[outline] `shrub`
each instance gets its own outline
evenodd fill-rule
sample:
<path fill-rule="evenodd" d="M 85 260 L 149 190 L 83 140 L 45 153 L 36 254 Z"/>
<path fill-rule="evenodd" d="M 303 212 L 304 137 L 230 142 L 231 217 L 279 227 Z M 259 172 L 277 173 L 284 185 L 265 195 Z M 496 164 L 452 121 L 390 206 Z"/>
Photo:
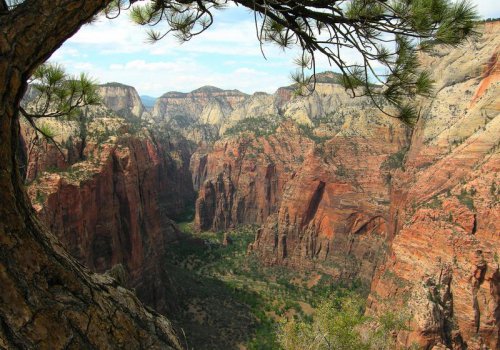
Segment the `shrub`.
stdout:
<path fill-rule="evenodd" d="M 397 169 L 402 169 L 404 165 L 404 160 L 409 148 L 407 147 L 406 147 L 395 153 L 390 155 L 382 164 L 382 169 L 390 170 Z"/>
<path fill-rule="evenodd" d="M 471 188 L 471 192 L 470 195 L 466 189 L 462 189 L 460 195 L 457 196 L 458 200 L 463 204 L 468 207 L 471 211 L 475 211 L 474 200 L 473 200 L 472 196 L 475 192 L 475 188 L 473 191 Z"/>
<path fill-rule="evenodd" d="M 270 116 L 262 117 L 251 117 L 240 120 L 238 123 L 231 127 L 226 130 L 225 135 L 236 135 L 240 134 L 244 132 L 252 132 L 256 137 L 267 136 L 275 134 L 282 117 L 276 116 Z"/>

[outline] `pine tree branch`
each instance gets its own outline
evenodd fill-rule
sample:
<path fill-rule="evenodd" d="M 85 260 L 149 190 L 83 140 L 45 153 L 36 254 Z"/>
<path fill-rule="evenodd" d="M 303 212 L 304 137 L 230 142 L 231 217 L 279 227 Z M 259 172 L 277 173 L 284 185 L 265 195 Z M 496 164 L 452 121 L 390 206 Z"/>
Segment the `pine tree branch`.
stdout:
<path fill-rule="evenodd" d="M 9 15 L 0 16 L 0 32 L 14 33 L 7 38 L 5 45 L 0 45 L 0 57 L 4 56 L 10 62 L 16 62 L 18 69 L 29 75 L 42 63 L 48 59 L 53 52 L 61 46 L 63 42 L 76 33 L 80 27 L 90 20 L 113 0 L 76 1 L 72 0 L 27 0 L 17 5 L 14 11 L 9 11 Z M 16 50 L 9 49 L 16 43 L 32 43 L 28 45 L 18 45 Z M 37 37 L 37 43 L 33 43 L 33 39 Z"/>
<path fill-rule="evenodd" d="M 62 156 L 64 161 L 68 161 L 65 154 L 57 141 L 55 141 L 54 137 L 48 134 L 37 126 L 35 122 L 31 117 L 32 116 L 23 109 L 25 108 L 20 107 L 20 111 L 21 113 L 35 130 L 37 132 L 38 132 L 46 139 L 55 146 L 58 151 Z"/>
<path fill-rule="evenodd" d="M 7 4 L 6 0 L 0 0 L 0 13 L 4 12 L 8 12 L 9 10 L 8 4 Z"/>

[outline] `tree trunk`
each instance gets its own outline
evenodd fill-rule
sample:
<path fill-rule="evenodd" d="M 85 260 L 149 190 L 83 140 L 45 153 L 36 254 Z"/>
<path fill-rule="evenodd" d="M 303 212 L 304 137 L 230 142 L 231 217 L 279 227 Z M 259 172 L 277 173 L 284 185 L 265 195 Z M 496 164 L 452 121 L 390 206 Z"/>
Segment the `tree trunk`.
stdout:
<path fill-rule="evenodd" d="M 182 349 L 168 320 L 143 306 L 133 293 L 122 288 L 111 278 L 91 273 L 71 258 L 54 236 L 45 229 L 36 218 L 24 191 L 16 160 L 19 132 L 18 110 L 20 101 L 26 89 L 26 81 L 34 69 L 45 60 L 68 38 L 107 4 L 111 0 L 27 0 L 12 11 L 0 13 L 0 282 L 0 348 L 48 348 L 52 349 L 73 348 L 149 348 Z"/>

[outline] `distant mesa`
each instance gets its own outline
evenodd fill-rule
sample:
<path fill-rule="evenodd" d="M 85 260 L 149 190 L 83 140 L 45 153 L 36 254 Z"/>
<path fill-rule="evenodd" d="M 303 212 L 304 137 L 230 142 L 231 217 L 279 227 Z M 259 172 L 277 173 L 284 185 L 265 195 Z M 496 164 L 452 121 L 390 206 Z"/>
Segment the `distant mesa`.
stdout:
<path fill-rule="evenodd" d="M 159 98 L 172 98 L 185 97 L 188 93 L 181 92 L 177 91 L 170 91 L 165 93 Z"/>
<path fill-rule="evenodd" d="M 108 87 L 125 88 L 133 88 L 132 86 L 116 82 L 107 82 L 109 83 L 101 84 L 100 86 L 104 87 Z"/>
<path fill-rule="evenodd" d="M 213 86 L 206 85 L 192 91 L 192 93 L 212 93 L 225 91 L 223 89 Z"/>
<path fill-rule="evenodd" d="M 316 75 L 316 83 L 336 84 L 339 84 L 339 79 L 343 76 L 339 73 L 336 73 L 331 71 L 328 71 L 317 74 Z"/>

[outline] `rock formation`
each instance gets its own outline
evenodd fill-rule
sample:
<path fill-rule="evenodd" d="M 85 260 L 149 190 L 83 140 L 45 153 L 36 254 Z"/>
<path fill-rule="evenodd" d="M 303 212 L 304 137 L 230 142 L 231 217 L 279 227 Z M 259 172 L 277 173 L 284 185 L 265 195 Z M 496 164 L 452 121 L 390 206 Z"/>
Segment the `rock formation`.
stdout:
<path fill-rule="evenodd" d="M 456 49 L 442 48 L 423 58 L 426 65 L 432 66 L 436 83 L 436 97 L 430 102 L 415 130 L 403 168 L 394 172 L 391 183 L 391 204 L 389 216 L 391 233 L 390 250 L 385 262 L 378 270 L 373 281 L 369 301 L 369 312 L 380 312 L 387 309 L 407 309 L 412 316 L 411 331 L 400 333 L 399 342 L 408 346 L 414 342 L 422 348 L 441 344 L 453 349 L 498 349 L 500 345 L 499 332 L 500 326 L 499 307 L 500 276 L 499 267 L 500 198 L 498 173 L 500 169 L 500 67 L 498 60 L 500 45 L 500 22 L 486 24 L 482 38 Z"/>
<path fill-rule="evenodd" d="M 221 126 L 225 122 L 228 115 L 232 112 L 235 107 L 247 98 L 247 95 L 237 90 L 224 90 L 210 86 L 204 86 L 189 93 L 173 92 L 169 92 L 158 98 L 149 118 L 154 125 L 166 125 L 167 127 L 175 129 L 188 139 L 197 143 L 201 141 L 213 141 L 218 138 L 218 133 Z"/>
<path fill-rule="evenodd" d="M 377 173 L 384 156 L 397 152 L 407 141 L 407 129 L 400 124 L 383 117 L 370 104 L 368 99 L 352 99 L 341 86 L 335 83 L 335 76 L 331 73 L 320 74 L 316 90 L 310 97 L 292 98 L 291 88 L 281 88 L 273 95 L 256 94 L 246 100 L 230 115 L 229 120 L 223 129 L 223 137 L 211 147 L 199 149 L 191 158 L 191 168 L 194 186 L 199 192 L 196 208 L 195 224 L 200 229 L 225 229 L 241 223 L 262 223 L 269 215 L 277 212 L 285 185 L 292 178 L 300 178 L 307 159 L 313 158 L 310 162 L 314 167 L 323 162 L 321 153 L 325 152 L 327 141 L 336 137 L 340 140 L 354 139 L 358 137 L 369 151 L 372 142 L 375 150 L 380 143 L 379 156 L 375 165 L 371 165 Z M 345 159 L 357 159 L 366 156 L 356 148 L 356 142 L 352 142 L 356 155 L 345 154 Z M 241 117 L 239 112 L 251 110 L 262 115 Z M 268 184 L 270 175 L 274 179 L 275 187 Z M 342 140 L 332 148 L 341 149 Z M 359 169 L 359 176 L 364 177 L 363 169 Z M 259 108 L 258 100 L 266 104 Z M 281 114 L 270 115 L 273 110 Z M 388 142 L 392 145 L 388 148 L 384 145 Z M 273 188 L 269 194 L 267 188 Z M 350 163 L 344 166 L 351 167 Z"/>
<path fill-rule="evenodd" d="M 302 160 L 302 155 L 312 150 L 313 142 L 299 133 L 297 126 L 292 123 L 280 125 L 275 134 L 267 136 L 258 136 L 253 132 L 226 137 L 216 142 L 209 153 L 198 152 L 191 158 L 191 167 L 193 174 L 193 182 L 199 190 L 195 214 L 195 226 L 202 230 L 217 230 L 226 229 L 242 223 L 258 224 L 263 223 L 266 218 L 277 210 L 282 194 L 284 185 L 295 173 Z"/>
<path fill-rule="evenodd" d="M 102 97 L 104 105 L 115 112 L 125 117 L 131 116 L 139 118 L 144 114 L 145 109 L 139 96 L 135 88 L 130 86 L 125 85 L 118 83 L 107 83 L 99 86 L 98 91 L 99 95 Z"/>
<path fill-rule="evenodd" d="M 135 288 L 141 299 L 158 310 L 167 310 L 168 281 L 163 274 L 161 260 L 169 241 L 176 239 L 179 233 L 171 219 L 183 214 L 189 204 L 194 198 L 188 165 L 190 154 L 188 146 L 183 140 L 177 141 L 162 134 L 143 130 L 130 130 L 131 125 L 122 118 L 110 117 L 92 119 L 88 126 L 88 135 L 81 158 L 73 156 L 82 143 L 77 134 L 71 134 L 71 130 L 78 130 L 78 126 L 68 127 L 68 133 L 60 136 L 66 138 L 64 151 L 68 157 L 64 157 L 51 145 L 44 142 L 30 154 L 26 175 L 29 182 L 28 191 L 37 214 L 77 260 L 95 272 L 103 272 L 118 264 L 123 264 L 126 268 L 129 278 L 127 286 Z M 25 145 L 31 144 L 31 140 L 25 137 Z"/>
<path fill-rule="evenodd" d="M 315 267 L 322 271 L 345 280 L 361 277 L 365 283 L 370 283 L 376 264 L 384 257 L 384 243 L 388 234 L 389 189 L 388 170 L 384 166 L 389 157 L 393 157 L 407 144 L 407 128 L 396 121 L 382 118 L 378 112 L 372 109 L 357 117 L 356 126 L 352 126 L 322 144 L 316 146 L 315 150 L 307 155 L 296 174 L 286 183 L 282 201 L 276 214 L 270 217 L 260 230 L 256 241 L 252 247 L 265 263 L 280 263 L 303 268 Z M 385 120 L 377 126 L 375 120 Z"/>
<path fill-rule="evenodd" d="M 169 92 L 160 97 L 157 101 L 152 113 L 152 118 L 160 118 L 165 121 L 180 115 L 189 117 L 193 117 L 203 123 L 210 124 L 220 124 L 227 114 L 238 104 L 245 99 L 247 95 L 237 90 L 224 90 L 210 86 L 204 86 L 189 93 L 173 92 Z"/>

